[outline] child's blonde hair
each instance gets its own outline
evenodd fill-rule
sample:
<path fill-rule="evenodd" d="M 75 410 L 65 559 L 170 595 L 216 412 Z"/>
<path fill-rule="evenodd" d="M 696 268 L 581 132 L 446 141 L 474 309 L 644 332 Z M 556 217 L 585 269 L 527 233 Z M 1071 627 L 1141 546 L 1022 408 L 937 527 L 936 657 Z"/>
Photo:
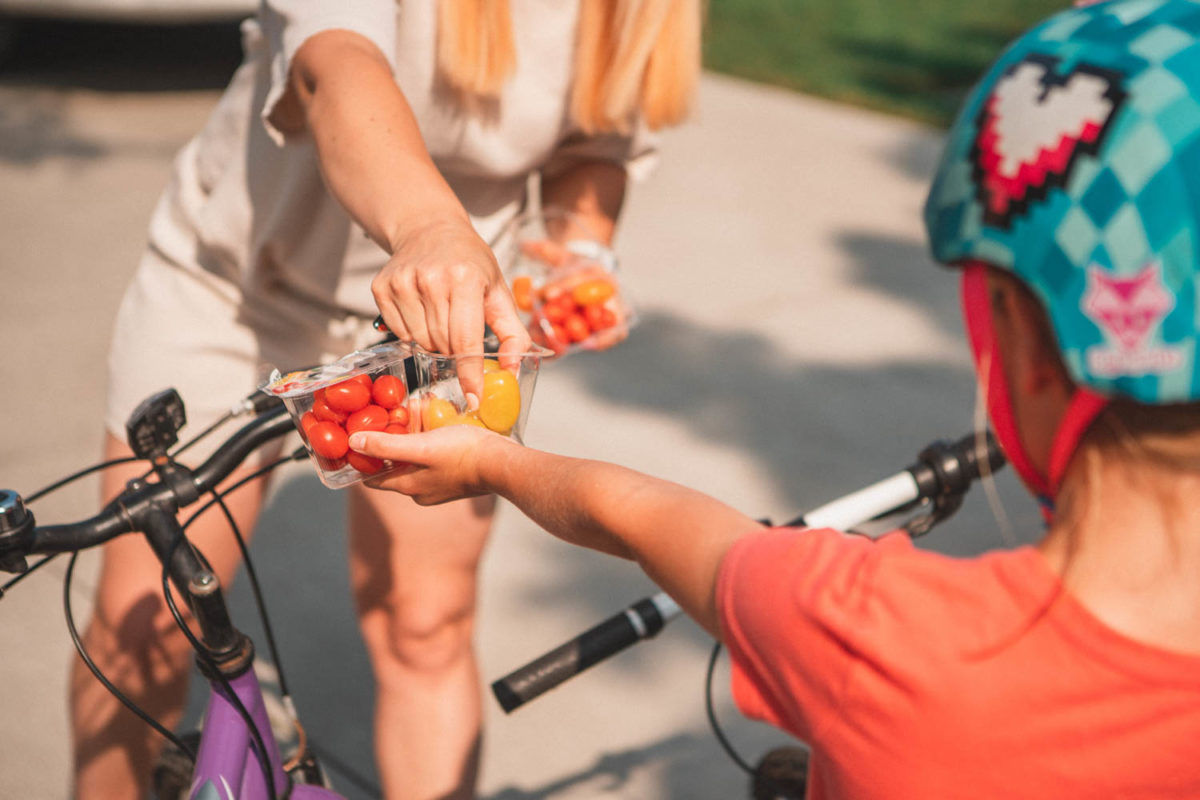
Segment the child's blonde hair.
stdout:
<path fill-rule="evenodd" d="M 580 8 L 570 109 L 573 121 L 586 133 L 624 131 L 633 117 L 639 112 L 651 129 L 676 124 L 686 116 L 700 71 L 701 0 L 579 0 Z M 439 74 L 453 88 L 470 96 L 495 97 L 515 67 L 516 57 L 508 0 L 439 0 L 437 56 Z"/>

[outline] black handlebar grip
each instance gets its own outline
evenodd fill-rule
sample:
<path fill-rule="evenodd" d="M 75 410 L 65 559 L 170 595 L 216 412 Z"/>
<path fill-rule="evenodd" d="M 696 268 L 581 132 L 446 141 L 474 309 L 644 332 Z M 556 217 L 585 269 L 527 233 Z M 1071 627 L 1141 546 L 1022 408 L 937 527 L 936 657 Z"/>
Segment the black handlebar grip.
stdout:
<path fill-rule="evenodd" d="M 491 684 L 493 693 L 504 711 L 508 713 L 590 667 L 640 641 L 655 636 L 663 627 L 666 621 L 651 598 L 646 598 L 584 632 L 578 636 Z"/>

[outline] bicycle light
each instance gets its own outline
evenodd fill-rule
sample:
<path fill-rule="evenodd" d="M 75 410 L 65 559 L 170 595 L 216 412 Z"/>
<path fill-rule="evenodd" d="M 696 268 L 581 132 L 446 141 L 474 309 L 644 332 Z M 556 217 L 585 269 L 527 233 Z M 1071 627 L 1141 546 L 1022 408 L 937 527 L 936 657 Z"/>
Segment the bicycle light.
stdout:
<path fill-rule="evenodd" d="M 10 490 L 0 490 L 0 570 L 15 573 L 23 573 L 29 568 L 23 554 L 32 538 L 32 534 L 35 522 L 33 516 L 26 508 L 20 495 Z"/>
<path fill-rule="evenodd" d="M 154 460 L 166 455 L 167 450 L 178 441 L 178 431 L 187 423 L 183 401 L 175 389 L 171 388 L 159 392 L 144 400 L 132 413 L 126 424 L 128 443 L 136 456 L 143 459 Z"/>

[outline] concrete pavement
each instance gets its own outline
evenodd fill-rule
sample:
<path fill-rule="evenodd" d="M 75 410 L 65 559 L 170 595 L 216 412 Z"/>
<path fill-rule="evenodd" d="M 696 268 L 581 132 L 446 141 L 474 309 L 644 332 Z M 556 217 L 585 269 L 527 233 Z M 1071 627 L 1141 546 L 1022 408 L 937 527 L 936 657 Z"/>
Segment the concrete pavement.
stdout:
<path fill-rule="evenodd" d="M 665 135 L 660 170 L 631 194 L 617 246 L 644 320 L 631 339 L 609 353 L 577 355 L 547 367 L 540 378 L 526 438 L 531 446 L 618 462 L 714 494 L 753 515 L 783 519 L 902 468 L 931 439 L 964 435 L 972 426 L 973 390 L 957 317 L 955 283 L 926 257 L 918 214 L 938 146 L 938 133 L 903 121 L 707 74 L 693 121 Z M 6 391 L 0 393 L 0 486 L 27 492 L 95 459 L 99 447 L 105 349 L 117 299 L 140 251 L 146 220 L 177 148 L 202 122 L 218 93 L 224 61 L 183 70 L 175 84 L 136 69 L 100 81 L 86 61 L 62 67 L 37 61 L 0 78 L 0 265 L 8 299 L 0 323 Z M 489 699 L 482 793 L 492 800 L 743 797 L 744 780 L 706 729 L 702 690 L 709 640 L 684 619 L 661 634 L 507 717 Z M 371 679 L 350 609 L 341 523 L 343 496 L 322 488 L 303 464 L 280 481 L 252 547 L 294 692 L 307 727 L 323 748 L 370 778 Z M 511 507 L 502 507 L 484 567 L 479 647 L 485 679 L 490 681 L 655 589 L 629 564 L 565 546 L 538 530 Z M 55 564 L 0 599 L 0 798 L 61 798 L 66 791 L 65 673 L 72 651 L 61 619 L 62 564 Z M 958 517 L 929 536 L 928 545 L 947 552 L 971 553 L 1006 542 L 979 490 Z M 94 511 L 96 484 L 92 479 L 33 508 L 44 523 L 81 517 Z M 785 736 L 737 719 L 720 682 L 718 709 L 738 746 L 752 759 Z M 1005 474 L 996 490 L 1017 530 L 1036 531 L 1036 513 Z M 75 602 L 83 617 L 97 562 L 85 555 L 77 572 Z M 244 579 L 232 591 L 236 617 L 257 632 Z M 353 798 L 370 796 L 334 771 L 339 788 Z"/>

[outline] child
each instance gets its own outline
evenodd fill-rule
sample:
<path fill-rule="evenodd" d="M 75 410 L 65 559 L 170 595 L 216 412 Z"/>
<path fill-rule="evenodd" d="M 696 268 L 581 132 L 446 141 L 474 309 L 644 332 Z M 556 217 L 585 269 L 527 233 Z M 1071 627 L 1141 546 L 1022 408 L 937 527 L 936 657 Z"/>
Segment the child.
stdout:
<path fill-rule="evenodd" d="M 953 129 L 925 211 L 932 249 L 939 260 L 960 268 L 964 312 L 977 370 L 997 436 L 1014 466 L 1044 506 L 1049 526 L 1038 544 L 959 560 L 916 549 L 902 532 L 874 541 L 829 530 L 766 529 L 715 499 L 608 464 L 565 458 L 525 448 L 476 428 L 455 427 L 418 435 L 355 434 L 350 446 L 374 456 L 413 463 L 413 469 L 377 481 L 427 504 L 491 492 L 504 496 L 553 534 L 570 542 L 634 560 L 732 653 L 734 698 L 745 713 L 788 730 L 813 746 L 809 798 L 1200 798 L 1200 504 L 1200 360 L 1196 278 L 1200 225 L 1200 3 L 1183 0 L 1121 0 L 1065 11 L 1016 41 L 977 87 Z"/>

